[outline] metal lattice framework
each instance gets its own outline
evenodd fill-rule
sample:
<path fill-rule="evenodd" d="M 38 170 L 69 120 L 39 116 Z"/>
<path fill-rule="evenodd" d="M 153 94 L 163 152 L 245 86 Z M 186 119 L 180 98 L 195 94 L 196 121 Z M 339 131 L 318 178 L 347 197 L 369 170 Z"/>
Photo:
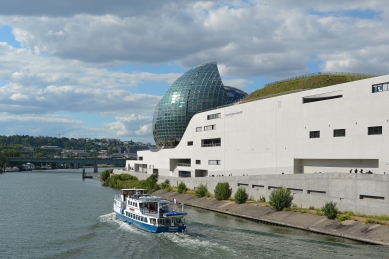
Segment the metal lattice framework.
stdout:
<path fill-rule="evenodd" d="M 160 148 L 171 148 L 177 146 L 181 139 L 191 119 L 196 113 L 231 103 L 246 96 L 248 94 L 240 90 L 230 87 L 226 89 L 223 85 L 216 62 L 209 62 L 191 69 L 179 77 L 171 86 L 158 104 L 154 112 L 153 123 L 153 135 L 156 145 Z"/>

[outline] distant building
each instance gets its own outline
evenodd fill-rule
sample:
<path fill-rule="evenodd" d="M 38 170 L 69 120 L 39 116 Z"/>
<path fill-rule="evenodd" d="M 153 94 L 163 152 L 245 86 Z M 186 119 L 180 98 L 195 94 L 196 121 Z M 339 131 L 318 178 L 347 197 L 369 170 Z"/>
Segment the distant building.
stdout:
<path fill-rule="evenodd" d="M 57 146 L 42 146 L 39 148 L 44 149 L 58 150 L 62 150 L 62 148 Z"/>
<path fill-rule="evenodd" d="M 89 153 L 85 150 L 68 150 L 64 149 L 61 153 L 65 155 L 69 155 L 82 156 L 89 156 Z"/>

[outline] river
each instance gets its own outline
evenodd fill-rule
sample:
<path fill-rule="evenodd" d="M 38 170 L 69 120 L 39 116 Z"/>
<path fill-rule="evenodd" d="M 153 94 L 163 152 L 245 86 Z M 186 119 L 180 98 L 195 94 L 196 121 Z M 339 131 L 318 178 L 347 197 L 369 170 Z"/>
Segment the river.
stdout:
<path fill-rule="evenodd" d="M 230 216 L 193 208 L 185 207 L 188 214 L 186 219 L 188 234 L 152 234 L 135 229 L 115 219 L 112 210 L 113 196 L 117 191 L 108 187 L 103 187 L 94 173 L 95 179 L 81 179 L 81 169 L 78 170 L 61 170 L 6 173 L 0 175 L 0 258 L 166 258 L 332 258 L 388 258 L 389 247 L 366 244 L 345 239 L 311 233 L 305 231 L 257 223 Z"/>

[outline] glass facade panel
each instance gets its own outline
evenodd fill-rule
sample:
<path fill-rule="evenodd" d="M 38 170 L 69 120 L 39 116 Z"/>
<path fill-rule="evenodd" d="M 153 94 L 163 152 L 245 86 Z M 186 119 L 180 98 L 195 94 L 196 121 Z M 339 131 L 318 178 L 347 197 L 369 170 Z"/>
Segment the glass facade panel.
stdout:
<path fill-rule="evenodd" d="M 153 123 L 153 135 L 156 145 L 160 148 L 171 148 L 177 146 L 181 139 L 191 119 L 195 114 L 206 110 L 233 103 L 247 96 L 247 93 L 232 87 L 225 87 L 222 82 L 216 62 L 209 62 L 191 69 L 179 77 L 170 87 L 158 104 L 154 112 Z"/>

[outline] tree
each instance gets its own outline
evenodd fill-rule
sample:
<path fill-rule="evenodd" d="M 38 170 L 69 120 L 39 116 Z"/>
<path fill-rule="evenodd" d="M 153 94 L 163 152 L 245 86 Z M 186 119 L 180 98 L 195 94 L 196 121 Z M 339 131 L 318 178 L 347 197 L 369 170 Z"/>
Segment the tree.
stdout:
<path fill-rule="evenodd" d="M 235 203 L 239 204 L 244 203 L 246 202 L 248 198 L 248 194 L 246 193 L 246 189 L 242 187 L 239 187 L 237 191 L 234 196 L 235 200 Z"/>
<path fill-rule="evenodd" d="M 7 158 L 1 151 L 0 153 L 0 170 L 2 170 L 3 166 L 6 166 L 7 162 Z"/>
<path fill-rule="evenodd" d="M 280 211 L 284 209 L 285 208 L 290 208 L 292 204 L 293 196 L 290 191 L 286 188 L 282 186 L 272 191 L 269 198 L 269 203 L 276 211 Z"/>
<path fill-rule="evenodd" d="M 215 198 L 218 200 L 226 200 L 230 198 L 232 191 L 230 187 L 228 182 L 219 182 L 216 186 L 214 191 L 215 195 Z"/>
<path fill-rule="evenodd" d="M 7 157 L 20 157 L 20 153 L 17 150 L 13 149 L 5 149 L 1 152 Z"/>
<path fill-rule="evenodd" d="M 113 171 L 114 170 L 110 169 L 112 170 L 109 169 L 105 170 L 101 173 L 100 178 L 103 182 L 107 182 L 106 181 L 110 176 Z"/>
<path fill-rule="evenodd" d="M 39 152 L 35 154 L 35 157 L 44 157 L 45 155 L 41 152 Z"/>

